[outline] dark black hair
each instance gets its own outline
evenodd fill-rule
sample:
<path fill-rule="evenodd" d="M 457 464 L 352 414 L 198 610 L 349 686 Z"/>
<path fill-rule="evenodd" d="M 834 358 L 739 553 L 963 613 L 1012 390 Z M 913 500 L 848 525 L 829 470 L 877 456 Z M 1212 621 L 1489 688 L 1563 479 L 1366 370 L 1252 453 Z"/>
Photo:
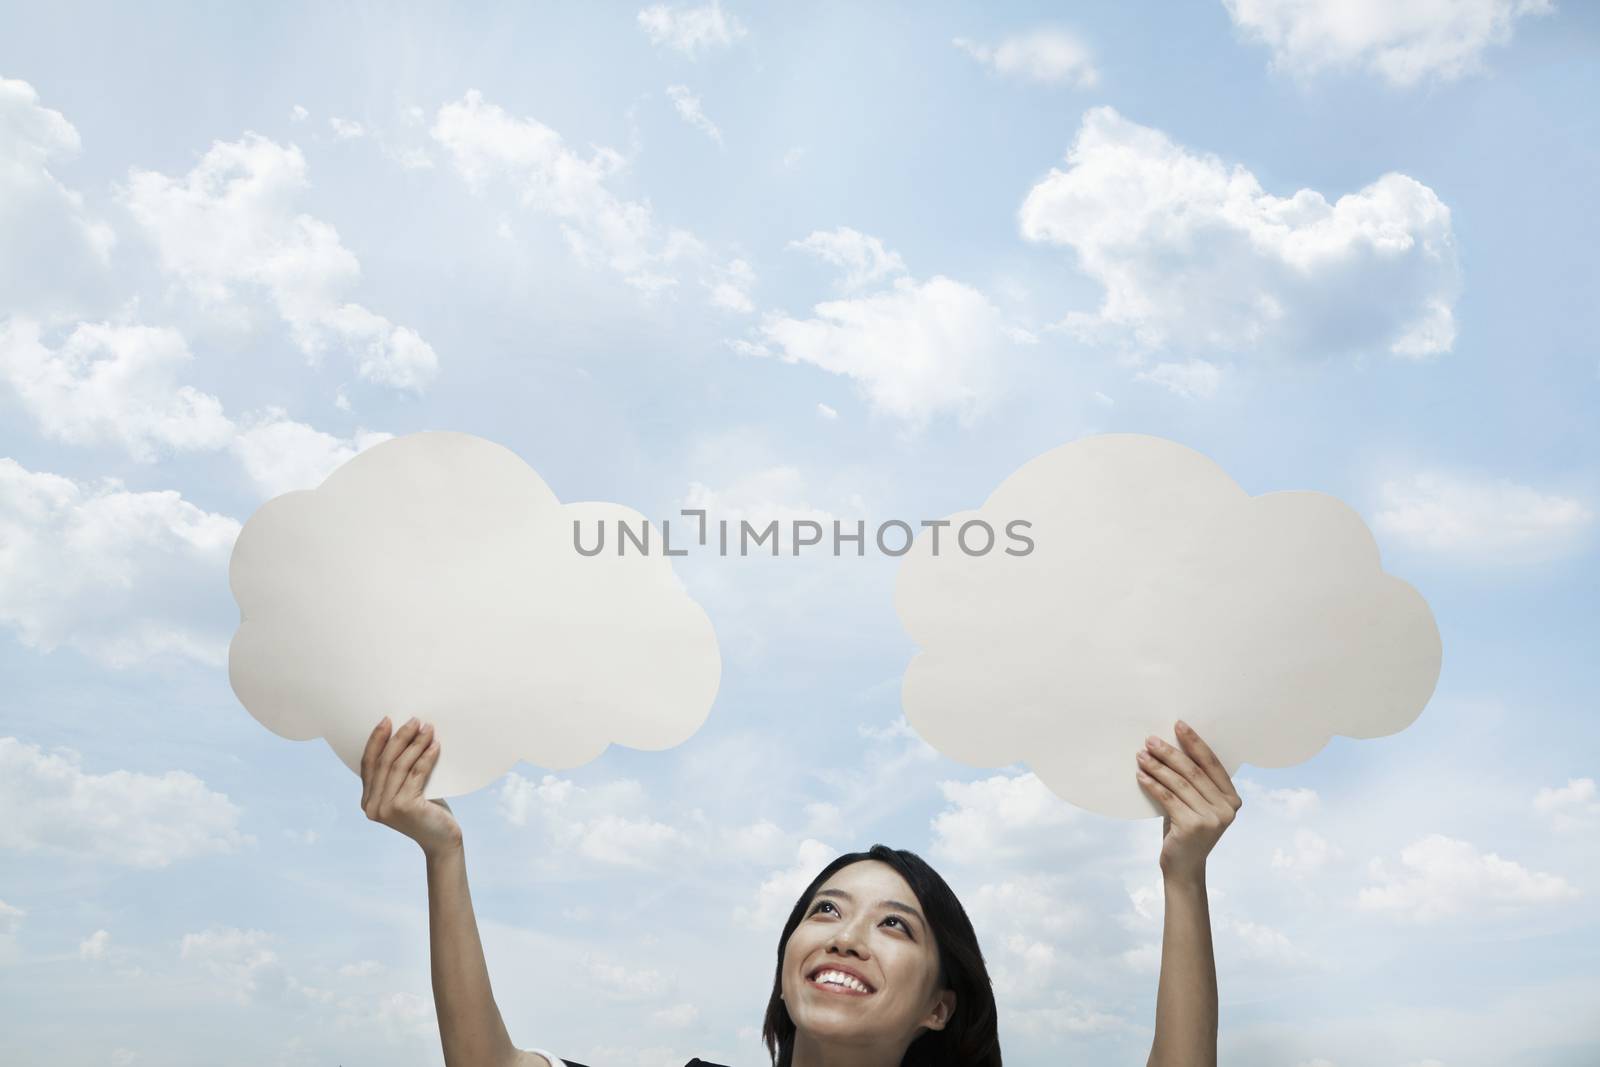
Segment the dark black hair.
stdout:
<path fill-rule="evenodd" d="M 777 969 L 763 1025 L 763 1039 L 772 1058 L 773 1067 L 791 1067 L 796 1027 L 781 996 L 784 952 L 790 938 L 804 916 L 807 903 L 822 884 L 837 870 L 861 860 L 878 860 L 894 868 L 908 883 L 931 927 L 939 956 L 939 985 L 956 993 L 955 1012 L 942 1030 L 927 1030 L 912 1041 L 901 1062 L 901 1067 L 1002 1067 L 997 1028 L 997 1014 L 992 987 L 973 926 L 960 902 L 943 878 L 915 853 L 876 844 L 867 852 L 846 853 L 828 864 L 802 892 L 785 925 L 777 947 Z"/>

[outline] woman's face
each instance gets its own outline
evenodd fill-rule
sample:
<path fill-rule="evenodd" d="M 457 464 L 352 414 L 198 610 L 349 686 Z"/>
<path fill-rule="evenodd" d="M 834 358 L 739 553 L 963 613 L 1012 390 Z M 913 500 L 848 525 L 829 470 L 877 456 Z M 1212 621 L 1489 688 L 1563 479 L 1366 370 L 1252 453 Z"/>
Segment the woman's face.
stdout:
<path fill-rule="evenodd" d="M 910 887 L 894 868 L 876 859 L 848 864 L 829 877 L 806 904 L 803 917 L 785 945 L 782 969 L 782 995 L 800 1041 L 883 1050 L 892 1062 L 925 1028 L 943 1029 L 955 1007 L 955 992 L 937 987 L 939 966 L 938 949 Z M 834 966 L 856 975 L 871 989 L 869 993 L 813 981 Z"/>

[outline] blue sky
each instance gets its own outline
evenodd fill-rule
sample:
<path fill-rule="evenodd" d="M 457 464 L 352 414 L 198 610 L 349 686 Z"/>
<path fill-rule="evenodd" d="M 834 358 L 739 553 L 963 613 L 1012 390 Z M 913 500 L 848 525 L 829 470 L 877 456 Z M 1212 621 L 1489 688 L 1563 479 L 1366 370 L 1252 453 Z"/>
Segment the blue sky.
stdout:
<path fill-rule="evenodd" d="M 1206 453 L 1248 490 L 1318 489 L 1360 510 L 1393 571 L 1428 597 L 1446 650 L 1436 695 L 1411 729 L 1385 739 L 1337 739 L 1307 764 L 1235 773 L 1246 806 L 1209 864 L 1225 1062 L 1253 1067 L 1400 1067 L 1592 1063 L 1600 1052 L 1595 688 L 1597 451 L 1593 188 L 1600 14 L 1580 4 L 1472 0 L 1433 6 L 1236 1 L 1216 4 L 672 6 L 0 5 L 0 792 L 0 1059 L 22 1064 L 437 1063 L 421 854 L 359 811 L 359 783 L 320 742 L 291 744 L 262 729 L 230 692 L 224 658 L 238 615 L 225 579 L 233 536 L 255 509 L 391 435 L 450 428 L 511 446 L 566 500 L 619 500 L 658 520 L 696 503 L 735 517 L 931 518 L 976 505 L 1028 458 L 1090 433 L 1156 433 Z M 1109 820 L 1067 807 L 1021 765 L 982 771 L 940 757 L 905 725 L 898 683 L 913 650 L 893 610 L 894 560 L 686 558 L 677 570 L 717 627 L 724 673 L 711 719 L 687 744 L 660 754 L 617 748 L 571 772 L 524 765 L 456 804 L 496 995 L 514 1042 L 612 1066 L 766 1062 L 757 1034 L 778 931 L 794 896 L 833 855 L 883 840 L 938 866 L 973 915 L 995 978 L 1008 1063 L 1139 1063 L 1149 1050 L 1160 933 L 1159 825 Z"/>

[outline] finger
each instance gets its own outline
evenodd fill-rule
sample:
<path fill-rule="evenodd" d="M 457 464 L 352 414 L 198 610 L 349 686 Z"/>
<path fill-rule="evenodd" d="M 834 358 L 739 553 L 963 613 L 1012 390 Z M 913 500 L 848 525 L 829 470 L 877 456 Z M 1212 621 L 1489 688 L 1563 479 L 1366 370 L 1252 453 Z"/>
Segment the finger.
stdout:
<path fill-rule="evenodd" d="M 410 777 L 416 779 L 419 783 L 419 790 L 425 786 L 439 757 L 440 745 L 437 736 L 433 736 L 430 743 L 411 768 Z"/>
<path fill-rule="evenodd" d="M 1139 771 L 1137 777 L 1140 787 L 1160 805 L 1164 811 L 1163 838 L 1170 827 L 1173 812 L 1181 808 L 1188 808 L 1170 789 L 1145 772 Z"/>
<path fill-rule="evenodd" d="M 362 803 L 364 807 L 370 788 L 373 768 L 391 725 L 387 715 L 374 728 L 367 741 L 359 764 L 363 787 Z"/>
<path fill-rule="evenodd" d="M 1156 745 L 1153 751 L 1156 757 L 1178 773 L 1201 803 L 1196 805 L 1186 792 L 1179 790 L 1197 811 L 1208 808 L 1220 812 L 1227 808 L 1227 802 L 1221 792 L 1207 774 L 1182 750 L 1159 738 L 1154 738 Z"/>
<path fill-rule="evenodd" d="M 1177 735 L 1179 740 L 1192 755 L 1197 763 L 1207 774 L 1216 785 L 1231 807 L 1236 811 L 1242 806 L 1242 799 L 1237 792 L 1225 767 L 1210 747 L 1192 728 L 1180 720 L 1177 725 Z"/>
<path fill-rule="evenodd" d="M 1208 808 L 1205 800 L 1183 776 L 1170 766 L 1164 763 L 1147 750 L 1140 750 L 1138 758 L 1142 773 L 1153 779 L 1178 799 L 1180 807 L 1172 811 L 1177 816 L 1198 815 Z"/>
<path fill-rule="evenodd" d="M 390 792 L 388 796 L 391 800 L 401 795 L 417 792 L 412 787 L 416 785 L 410 773 L 415 764 L 432 743 L 434 739 L 431 724 L 422 724 L 415 733 L 411 741 L 396 759 L 386 785 Z"/>
<path fill-rule="evenodd" d="M 392 734 L 378 757 L 375 780 L 370 799 L 381 805 L 392 795 L 389 789 L 389 781 L 392 775 L 392 767 L 396 758 L 410 743 L 420 725 L 416 717 L 412 717 Z"/>

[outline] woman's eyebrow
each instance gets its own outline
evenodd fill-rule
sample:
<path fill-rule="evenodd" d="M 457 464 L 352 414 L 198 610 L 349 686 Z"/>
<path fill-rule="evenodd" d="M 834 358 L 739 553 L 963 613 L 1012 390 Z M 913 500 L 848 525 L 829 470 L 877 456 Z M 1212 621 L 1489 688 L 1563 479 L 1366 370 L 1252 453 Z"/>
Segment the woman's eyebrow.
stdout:
<path fill-rule="evenodd" d="M 883 900 L 878 902 L 877 907 L 886 907 L 892 910 L 902 912 L 914 918 L 921 924 L 925 926 L 926 922 L 921 914 L 912 906 L 896 900 Z M 851 894 L 841 889 L 826 889 L 818 892 L 817 896 L 832 896 L 841 898 L 853 904 L 854 900 Z"/>

